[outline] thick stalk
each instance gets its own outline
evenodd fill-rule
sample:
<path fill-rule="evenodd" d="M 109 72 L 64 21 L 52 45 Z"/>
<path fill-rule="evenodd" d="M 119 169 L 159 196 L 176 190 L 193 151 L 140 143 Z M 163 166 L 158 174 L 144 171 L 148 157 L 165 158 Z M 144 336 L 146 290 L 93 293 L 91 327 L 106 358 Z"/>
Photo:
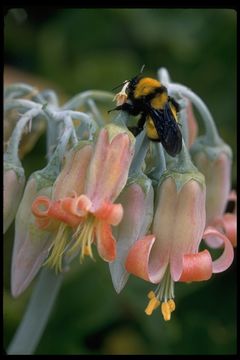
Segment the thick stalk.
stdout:
<path fill-rule="evenodd" d="M 20 355 L 29 355 L 33 353 L 39 342 L 42 334 L 45 328 L 52 308 L 63 278 L 62 274 L 57 275 L 51 270 L 44 268 L 39 276 L 38 281 L 32 295 L 28 306 L 22 321 L 16 332 L 14 337 L 7 351 L 9 355 L 17 354 Z"/>

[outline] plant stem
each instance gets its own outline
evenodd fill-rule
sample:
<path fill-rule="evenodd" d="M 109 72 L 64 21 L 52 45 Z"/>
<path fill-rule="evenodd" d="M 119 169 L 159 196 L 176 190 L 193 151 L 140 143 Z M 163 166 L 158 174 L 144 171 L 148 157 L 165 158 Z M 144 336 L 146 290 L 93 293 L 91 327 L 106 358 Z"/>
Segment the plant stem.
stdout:
<path fill-rule="evenodd" d="M 57 275 L 51 270 L 44 268 L 39 276 L 38 281 L 31 297 L 29 304 L 22 320 L 9 347 L 7 353 L 10 355 L 15 354 L 19 354 L 29 355 L 33 353 L 39 342 L 42 334 L 45 328 L 52 308 L 63 278 L 62 274 Z"/>
<path fill-rule="evenodd" d="M 173 95 L 178 95 L 179 93 L 183 96 L 187 97 L 195 106 L 198 110 L 201 115 L 206 131 L 206 135 L 209 142 L 211 144 L 217 145 L 222 143 L 222 142 L 220 138 L 216 127 L 212 116 L 210 112 L 207 107 L 199 96 L 197 95 L 191 90 L 185 86 L 181 85 L 182 84 L 170 83 L 168 89 L 169 89 L 169 93 Z"/>

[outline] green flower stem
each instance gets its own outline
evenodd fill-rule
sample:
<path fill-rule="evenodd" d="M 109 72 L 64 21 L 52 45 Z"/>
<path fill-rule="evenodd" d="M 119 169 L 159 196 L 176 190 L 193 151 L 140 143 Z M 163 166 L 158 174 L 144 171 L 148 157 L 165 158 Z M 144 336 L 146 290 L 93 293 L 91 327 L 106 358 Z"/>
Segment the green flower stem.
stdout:
<path fill-rule="evenodd" d="M 135 153 L 132 162 L 129 172 L 129 176 L 132 176 L 140 173 L 141 171 L 142 164 L 145 158 L 149 145 L 149 140 L 146 135 L 145 131 L 143 131 L 137 136 L 136 140 L 135 149 Z"/>
<path fill-rule="evenodd" d="M 54 271 L 44 268 L 41 273 L 25 313 L 22 321 L 7 351 L 9 355 L 17 354 L 20 355 L 22 354 L 27 355 L 33 354 L 33 353 L 39 342 L 42 334 L 45 328 L 56 297 L 60 288 L 61 283 L 63 279 L 63 275 L 61 274 L 56 275 Z"/>
<path fill-rule="evenodd" d="M 95 103 L 92 99 L 88 99 L 87 101 L 87 105 L 88 105 L 96 120 L 96 122 L 100 127 L 103 126 L 104 126 L 104 121 Z"/>
<path fill-rule="evenodd" d="M 187 148 L 183 139 L 182 140 L 182 149 L 180 153 L 175 157 L 174 158 L 166 154 L 167 165 L 167 169 L 181 173 L 194 172 L 198 171 L 197 169 L 192 162 Z"/>
<path fill-rule="evenodd" d="M 170 79 L 169 73 L 166 68 L 160 68 L 158 71 L 158 77 L 160 81 L 163 85 L 168 86 L 168 84 L 169 84 L 171 80 Z"/>
<path fill-rule="evenodd" d="M 45 90 L 41 92 L 40 93 L 39 95 L 43 97 L 46 101 L 47 102 L 56 107 L 60 106 L 59 105 L 58 97 L 57 97 L 56 93 L 52 90 Z"/>
<path fill-rule="evenodd" d="M 4 103 L 4 112 L 17 108 L 22 109 L 26 111 L 30 109 L 36 108 L 41 109 L 41 105 L 37 103 L 30 100 L 24 99 L 7 99 Z"/>
<path fill-rule="evenodd" d="M 172 83 L 168 86 L 169 93 L 172 95 L 177 95 L 181 94 L 183 96 L 187 97 L 195 106 L 198 110 L 204 122 L 204 124 L 206 131 L 206 138 L 211 145 L 217 145 L 222 144 L 222 141 L 219 135 L 212 116 L 210 112 L 207 107 L 199 96 L 197 95 L 191 90 L 185 86 L 184 86 L 180 84 Z"/>
<path fill-rule="evenodd" d="M 153 179 L 158 181 L 160 178 L 162 174 L 166 169 L 166 161 L 163 148 L 161 143 L 153 143 L 154 157 L 154 162 L 156 162 L 156 165 L 153 171 L 151 171 L 150 176 Z"/>
<path fill-rule="evenodd" d="M 71 134 L 72 140 L 73 145 L 76 145 L 78 141 L 73 122 L 71 116 L 70 117 L 71 112 L 67 111 L 56 111 L 51 108 L 47 106 L 43 106 L 43 111 L 47 118 L 48 122 L 47 140 L 48 156 L 48 160 L 51 156 L 54 148 L 57 143 L 60 131 L 61 131 L 59 121 L 62 121 L 67 128 L 71 128 L 72 130 Z M 81 120 L 87 118 L 88 122 L 89 121 L 89 117 L 84 114 L 80 113 L 74 112 L 76 118 L 77 116 L 81 119 Z"/>
<path fill-rule="evenodd" d="M 4 98 L 11 98 L 22 97 L 31 95 L 33 96 L 38 94 L 38 90 L 35 88 L 29 85 L 22 83 L 13 83 L 15 84 L 8 85 L 4 90 Z"/>
<path fill-rule="evenodd" d="M 112 93 L 104 91 L 92 90 L 84 92 L 83 92 L 75 96 L 62 107 L 62 110 L 73 109 L 71 110 L 76 109 L 81 106 L 90 98 L 93 100 L 100 101 L 112 101 L 114 96 Z"/>
<path fill-rule="evenodd" d="M 35 117 L 41 113 L 41 108 L 37 107 L 36 107 L 29 110 L 18 120 L 18 121 L 16 125 L 9 141 L 8 148 L 5 154 L 4 155 L 4 161 L 14 164 L 18 166 L 20 165 L 20 162 L 18 156 L 18 150 L 20 141 L 24 130 L 27 123 L 33 119 Z"/>

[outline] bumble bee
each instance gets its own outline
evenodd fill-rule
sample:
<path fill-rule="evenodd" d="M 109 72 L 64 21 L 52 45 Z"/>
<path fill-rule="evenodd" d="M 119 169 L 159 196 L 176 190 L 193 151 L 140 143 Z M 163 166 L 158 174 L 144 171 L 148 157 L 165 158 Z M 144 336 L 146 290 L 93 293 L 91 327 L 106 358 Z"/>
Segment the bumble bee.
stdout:
<path fill-rule="evenodd" d="M 168 154 L 174 157 L 182 150 L 182 135 L 178 123 L 177 114 L 179 111 L 179 104 L 172 97 L 168 96 L 167 88 L 161 84 L 158 80 L 148 77 L 138 75 L 128 82 L 127 80 L 122 84 L 124 85 L 120 93 L 115 96 L 114 100 L 117 100 L 117 107 L 109 111 L 118 110 L 125 111 L 131 115 L 135 116 L 140 115 L 137 126 L 129 127 L 129 129 L 136 137 L 143 129 L 145 124 L 146 133 L 149 139 L 157 142 L 161 142 L 164 148 Z"/>

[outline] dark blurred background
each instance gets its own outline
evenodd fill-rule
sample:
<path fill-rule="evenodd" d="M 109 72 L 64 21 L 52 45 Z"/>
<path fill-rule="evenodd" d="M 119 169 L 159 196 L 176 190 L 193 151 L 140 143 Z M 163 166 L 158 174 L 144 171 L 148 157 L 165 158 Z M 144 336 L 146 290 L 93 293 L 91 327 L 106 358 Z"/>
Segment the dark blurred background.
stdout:
<path fill-rule="evenodd" d="M 109 91 L 116 85 L 138 73 L 142 65 L 146 64 L 144 75 L 155 77 L 158 69 L 163 66 L 167 68 L 173 81 L 186 85 L 199 95 L 207 104 L 215 120 L 221 136 L 233 149 L 233 186 L 236 186 L 236 11 L 228 9 L 69 9 L 25 8 L 7 10 L 4 20 L 5 52 L 5 67 L 4 74 L 6 82 L 25 81 L 38 86 L 38 82 L 51 85 L 67 98 L 87 89 L 99 89 Z M 75 264 L 66 277 L 45 332 L 37 349 L 36 354 L 236 354 L 236 262 L 223 274 L 215 275 L 207 283 L 191 284 L 176 284 L 175 291 L 177 307 L 170 322 L 163 322 L 160 311 L 156 310 L 150 318 L 143 312 L 147 304 L 147 292 L 154 287 L 142 281 L 131 277 L 128 284 L 121 294 L 117 295 L 112 286 L 107 264 L 97 260 L 96 264 L 87 258 L 83 265 Z M 10 265 L 14 227 L 12 226 L 6 235 L 4 246 L 4 343 L 6 348 L 23 314 L 34 284 L 18 299 L 12 299 L 9 290 Z M 34 151 L 26 156 L 23 163 L 28 174 L 44 165 L 44 153 L 45 139 L 43 134 L 39 140 Z"/>

